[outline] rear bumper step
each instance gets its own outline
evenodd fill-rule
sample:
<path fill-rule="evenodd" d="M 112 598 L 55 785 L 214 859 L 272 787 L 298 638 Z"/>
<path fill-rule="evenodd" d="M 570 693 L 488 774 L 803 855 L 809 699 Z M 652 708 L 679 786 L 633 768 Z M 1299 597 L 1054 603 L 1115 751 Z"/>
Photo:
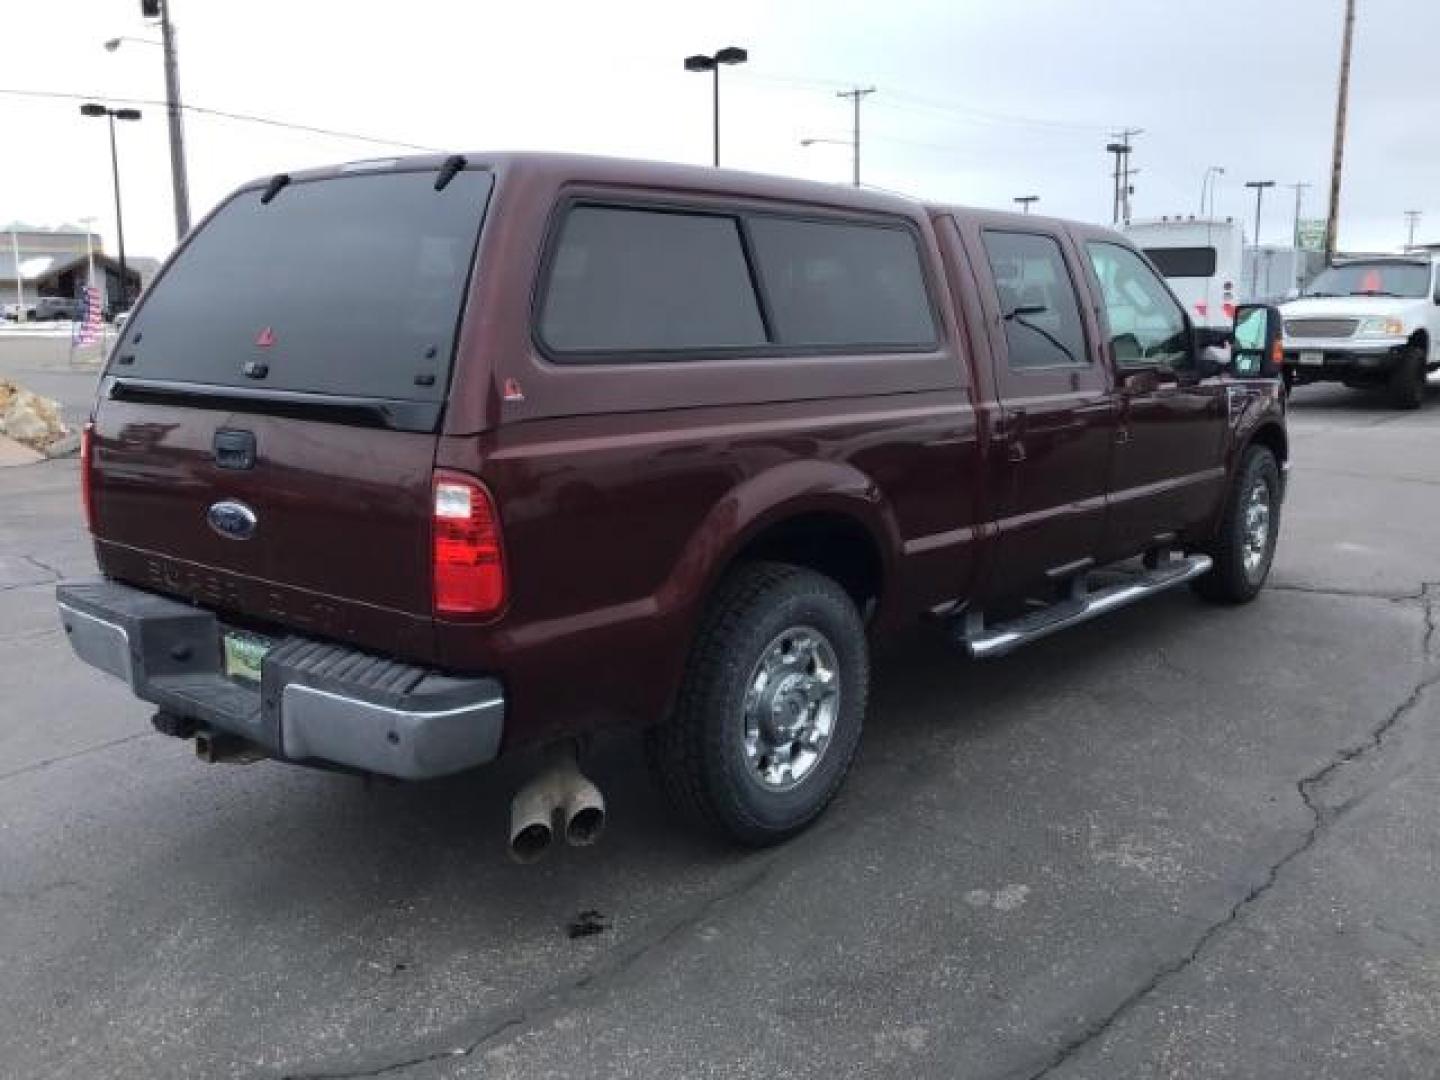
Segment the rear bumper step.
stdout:
<path fill-rule="evenodd" d="M 113 581 L 63 582 L 56 591 L 61 622 L 74 650 L 82 660 L 125 681 L 139 698 L 208 730 L 237 736 L 283 760 L 336 766 L 405 779 L 424 779 L 458 772 L 493 760 L 498 752 L 504 725 L 505 699 L 498 680 L 484 677 L 453 677 L 343 646 L 292 636 L 278 638 L 262 660 L 259 685 L 226 676 L 220 647 L 225 625 L 209 611 Z"/>
<path fill-rule="evenodd" d="M 978 659 L 1002 656 L 1030 642 L 1125 606 L 1198 577 L 1211 569 L 1212 561 L 1208 555 L 1197 554 L 1163 563 L 1155 568 L 1132 574 L 1123 575 L 1121 580 L 1091 592 L 1078 591 L 1070 598 L 1013 620 L 987 627 L 961 619 L 957 624 L 957 636 L 972 656 Z"/>

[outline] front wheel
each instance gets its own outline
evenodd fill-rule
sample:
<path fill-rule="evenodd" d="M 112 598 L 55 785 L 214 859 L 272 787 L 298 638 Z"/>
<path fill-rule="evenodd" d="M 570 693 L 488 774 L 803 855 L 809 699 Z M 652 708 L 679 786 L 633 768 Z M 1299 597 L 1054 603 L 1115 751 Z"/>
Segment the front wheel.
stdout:
<path fill-rule="evenodd" d="M 729 840 L 749 846 L 765 846 L 783 840 L 808 826 L 831 801 L 848 771 L 859 742 L 868 697 L 869 663 L 864 627 L 853 601 L 835 581 L 814 572 L 786 564 L 756 563 L 741 566 L 724 580 L 702 622 L 673 716 L 647 734 L 649 764 L 664 791 L 683 813 Z"/>
<path fill-rule="evenodd" d="M 1282 488 L 1279 469 L 1274 455 L 1267 447 L 1252 445 L 1245 450 L 1232 487 L 1227 496 L 1220 530 L 1206 551 L 1214 561 L 1213 569 L 1193 582 L 1193 588 L 1204 598 L 1215 602 L 1236 604 L 1250 601 L 1261 591 L 1270 571 L 1279 531 Z"/>
<path fill-rule="evenodd" d="M 1423 348 L 1411 345 L 1403 351 L 1391 373 L 1388 385 L 1389 393 L 1393 404 L 1399 408 L 1408 410 L 1419 409 L 1424 402 L 1426 393 L 1426 354 Z"/>

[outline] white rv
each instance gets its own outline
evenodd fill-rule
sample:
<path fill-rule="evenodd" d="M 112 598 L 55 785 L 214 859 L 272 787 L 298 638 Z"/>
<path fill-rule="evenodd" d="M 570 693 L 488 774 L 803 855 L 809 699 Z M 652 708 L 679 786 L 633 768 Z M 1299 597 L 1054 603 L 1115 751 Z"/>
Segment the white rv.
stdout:
<path fill-rule="evenodd" d="M 1124 227 L 1124 232 L 1154 263 L 1185 307 L 1197 327 L 1225 330 L 1230 326 L 1236 305 L 1244 292 L 1244 246 L 1241 226 L 1232 219 L 1175 218 L 1136 221 Z"/>

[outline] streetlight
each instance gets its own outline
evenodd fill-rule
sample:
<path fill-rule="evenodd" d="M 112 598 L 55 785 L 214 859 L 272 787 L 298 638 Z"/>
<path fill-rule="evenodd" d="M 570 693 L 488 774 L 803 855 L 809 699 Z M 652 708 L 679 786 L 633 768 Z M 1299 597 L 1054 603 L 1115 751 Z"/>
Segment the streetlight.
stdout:
<path fill-rule="evenodd" d="M 183 125 L 183 106 L 180 93 L 175 29 L 170 20 L 170 0 L 140 0 L 141 18 L 158 20 L 161 33 L 161 41 L 141 37 L 121 36 L 105 40 L 104 49 L 114 53 L 127 41 L 156 46 L 162 48 L 166 91 L 166 101 L 174 210 L 177 240 L 182 239 L 189 229 L 190 221 L 187 168 L 185 159 Z"/>
<path fill-rule="evenodd" d="M 746 49 L 735 47 L 726 47 L 711 55 L 699 54 L 688 57 L 683 61 L 685 70 L 691 72 L 713 72 L 713 163 L 717 168 L 720 164 L 720 116 L 719 73 L 721 65 L 735 65 L 746 62 L 749 56 Z"/>
<path fill-rule="evenodd" d="M 1210 165 L 1205 171 L 1202 182 L 1199 213 L 1202 217 L 1213 218 L 1214 182 L 1215 177 L 1226 175 L 1224 167 L 1216 165 Z M 1209 201 L 1207 205 L 1207 190 L 1209 195 Z"/>
<path fill-rule="evenodd" d="M 1036 195 L 1029 195 L 1025 196 L 1014 197 L 1013 201 L 1022 206 L 1024 215 L 1029 213 L 1031 204 L 1039 201 L 1040 197 Z"/>
<path fill-rule="evenodd" d="M 108 119 L 117 225 L 117 239 L 120 270 L 120 309 L 128 309 L 129 299 L 128 268 L 126 259 L 121 198 L 115 130 L 115 121 L 139 121 L 142 115 L 139 110 L 131 108 L 112 109 L 102 104 L 90 102 L 80 105 L 82 115 L 95 118 L 104 117 Z"/>
<path fill-rule="evenodd" d="M 1263 193 L 1265 189 L 1276 186 L 1274 181 L 1250 181 L 1245 183 L 1245 187 L 1254 189 L 1256 193 L 1256 205 L 1255 230 L 1252 243 L 1254 252 L 1251 289 L 1252 297 L 1258 292 L 1259 258 L 1259 246 Z"/>
<path fill-rule="evenodd" d="M 109 39 L 104 42 L 105 50 L 112 53 L 118 50 L 124 42 L 131 42 L 158 47 L 163 47 L 163 43 L 152 39 L 125 35 Z"/>

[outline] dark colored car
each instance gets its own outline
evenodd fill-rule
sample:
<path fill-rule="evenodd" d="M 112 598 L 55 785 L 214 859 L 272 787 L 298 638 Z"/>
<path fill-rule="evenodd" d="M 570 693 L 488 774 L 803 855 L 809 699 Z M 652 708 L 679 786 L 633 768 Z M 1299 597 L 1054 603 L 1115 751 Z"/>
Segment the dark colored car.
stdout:
<path fill-rule="evenodd" d="M 1274 551 L 1288 457 L 1274 309 L 1241 309 L 1233 358 L 1199 347 L 1187 316 L 1146 260 L 1115 232 L 1042 218 L 925 205 L 877 193 L 707 169 L 543 155 L 475 156 L 365 163 L 254 182 L 234 194 L 189 236 L 138 304 L 109 360 L 84 446 L 85 502 L 103 579 L 58 587 L 63 623 L 77 652 L 157 706 L 157 728 L 191 738 L 207 759 L 262 755 L 303 764 L 415 779 L 456 773 L 526 747 L 552 749 L 551 764 L 515 799 L 512 846 L 523 857 L 543 851 L 556 822 L 575 843 L 594 838 L 604 804 L 575 766 L 575 737 L 610 727 L 643 727 L 659 782 L 690 815 L 745 844 L 774 843 L 810 823 L 835 793 L 856 751 L 866 707 L 870 643 L 920 619 L 945 628 L 974 656 L 989 656 L 1185 580 L 1210 599 L 1244 602 L 1263 587 Z"/>
<path fill-rule="evenodd" d="M 53 296 L 39 296 L 30 316 L 37 321 L 58 321 L 73 320 L 80 317 L 81 302 L 73 297 Z"/>

